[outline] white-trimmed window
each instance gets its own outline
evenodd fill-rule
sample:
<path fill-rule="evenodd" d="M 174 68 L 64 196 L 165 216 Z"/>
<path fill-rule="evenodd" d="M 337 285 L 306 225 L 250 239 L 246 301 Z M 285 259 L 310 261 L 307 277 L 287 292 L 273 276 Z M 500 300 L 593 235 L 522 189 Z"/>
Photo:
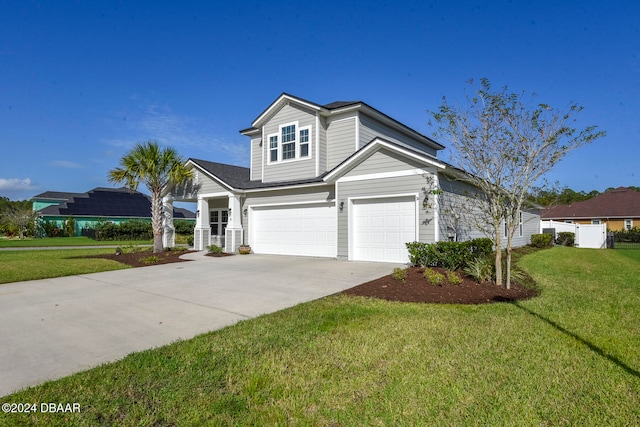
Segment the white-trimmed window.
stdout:
<path fill-rule="evenodd" d="M 273 163 L 281 161 L 290 161 L 302 159 L 307 159 L 311 157 L 311 126 L 299 127 L 297 121 L 279 126 L 279 132 L 268 135 L 269 145 L 269 163 Z"/>
<path fill-rule="evenodd" d="M 297 124 L 289 124 L 291 125 L 286 125 L 281 128 L 282 142 L 282 155 L 281 159 L 284 160 L 292 159 L 296 158 L 296 132 Z"/>
<path fill-rule="evenodd" d="M 601 220 L 599 219 L 593 219 L 592 221 L 591 219 L 591 224 L 594 225 L 599 225 L 601 224 Z"/>
<path fill-rule="evenodd" d="M 523 235 L 523 214 L 521 211 L 519 214 L 519 236 L 522 237 Z"/>
<path fill-rule="evenodd" d="M 278 160 L 278 135 L 276 134 L 271 134 L 273 135 L 269 135 L 269 162 L 277 162 Z"/>
<path fill-rule="evenodd" d="M 631 219 L 625 219 L 624 222 L 624 226 L 625 230 L 631 230 L 633 227 L 633 220 Z"/>

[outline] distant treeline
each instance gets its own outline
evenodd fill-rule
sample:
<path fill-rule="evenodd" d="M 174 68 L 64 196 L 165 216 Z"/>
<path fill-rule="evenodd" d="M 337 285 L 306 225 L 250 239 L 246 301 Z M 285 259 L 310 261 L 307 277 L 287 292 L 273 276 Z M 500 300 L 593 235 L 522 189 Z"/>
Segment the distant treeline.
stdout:
<path fill-rule="evenodd" d="M 530 196 L 532 201 L 542 206 L 551 206 L 569 204 L 590 199 L 601 194 L 598 190 L 593 190 L 587 193 L 583 191 L 577 192 L 567 187 L 560 189 L 556 188 L 548 189 L 535 189 L 534 193 Z M 628 188 L 640 192 L 640 187 L 630 186 Z M 614 189 L 612 186 L 604 191 L 606 192 Z"/>

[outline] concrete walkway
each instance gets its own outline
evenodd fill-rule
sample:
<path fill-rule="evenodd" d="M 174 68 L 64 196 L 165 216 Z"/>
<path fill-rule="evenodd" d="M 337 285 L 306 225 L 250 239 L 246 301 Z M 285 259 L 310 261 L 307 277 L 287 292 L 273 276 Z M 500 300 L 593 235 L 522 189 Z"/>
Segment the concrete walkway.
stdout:
<path fill-rule="evenodd" d="M 0 286 L 0 396 L 52 379 L 58 378 L 108 362 L 117 360 L 132 352 L 156 347 L 230 325 L 239 321 L 326 296 L 390 273 L 398 265 L 380 263 L 346 262 L 320 258 L 255 255 L 214 258 L 204 256 L 204 252 L 183 255 L 195 261 L 50 279 L 4 284 Z"/>

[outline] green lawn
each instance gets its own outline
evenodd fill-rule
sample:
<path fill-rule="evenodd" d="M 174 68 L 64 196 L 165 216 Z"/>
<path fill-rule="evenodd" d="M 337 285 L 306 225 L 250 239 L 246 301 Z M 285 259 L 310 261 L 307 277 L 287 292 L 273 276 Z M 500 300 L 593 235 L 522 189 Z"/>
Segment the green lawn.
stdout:
<path fill-rule="evenodd" d="M 152 244 L 153 240 L 143 241 L 98 241 L 84 237 L 58 237 L 54 238 L 40 238 L 36 239 L 32 238 L 21 239 L 14 239 L 0 238 L 0 247 L 41 247 L 64 246 L 92 246 L 115 245 L 133 245 Z"/>
<path fill-rule="evenodd" d="M 82 274 L 121 269 L 128 266 L 115 261 L 103 259 L 97 259 L 77 258 L 82 256 L 106 253 L 113 253 L 113 249 L 106 248 L 104 249 L 72 249 L 50 250 L 14 250 L 0 251 L 0 284 L 19 281 L 31 280 Z"/>
<path fill-rule="evenodd" d="M 0 402 L 39 402 L 80 403 L 79 414 L 0 414 L 0 424 L 9 425 L 312 425 L 316 426 L 415 425 L 547 426 L 551 425 L 628 426 L 640 424 L 640 252 L 558 248 L 527 254 L 518 263 L 540 283 L 542 294 L 538 298 L 516 304 L 504 303 L 476 306 L 395 303 L 354 297 L 331 296 L 155 350 L 133 354 L 117 362 L 1 398 Z"/>

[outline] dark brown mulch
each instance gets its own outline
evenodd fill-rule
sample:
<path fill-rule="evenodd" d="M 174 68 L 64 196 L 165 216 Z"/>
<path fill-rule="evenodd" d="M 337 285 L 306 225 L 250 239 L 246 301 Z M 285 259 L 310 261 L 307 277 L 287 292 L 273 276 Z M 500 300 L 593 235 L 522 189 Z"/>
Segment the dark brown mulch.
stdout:
<path fill-rule="evenodd" d="M 393 301 L 427 303 L 483 304 L 483 303 L 506 302 L 527 299 L 538 295 L 537 290 L 512 283 L 510 289 L 489 283 L 478 283 L 467 277 L 464 278 L 462 283 L 455 285 L 447 283 L 440 285 L 431 285 L 423 276 L 424 268 L 410 267 L 407 271 L 407 276 L 404 282 L 400 280 L 395 279 L 390 275 L 368 282 L 342 292 L 342 294 L 370 297 Z M 443 272 L 443 270 L 436 268 L 436 271 Z"/>
<path fill-rule="evenodd" d="M 116 256 L 115 252 L 110 254 L 105 254 L 85 256 L 84 258 L 100 258 L 113 260 L 133 267 L 141 267 L 155 265 L 189 261 L 179 258 L 183 255 L 194 251 L 165 251 L 154 254 L 152 249 L 142 251 L 129 253 L 122 253 Z M 154 262 L 145 262 L 144 260 L 152 256 L 156 256 L 158 260 Z"/>
<path fill-rule="evenodd" d="M 221 252 L 223 253 L 207 253 L 206 256 L 213 257 L 223 257 L 232 256 L 235 254 L 231 253 Z"/>

